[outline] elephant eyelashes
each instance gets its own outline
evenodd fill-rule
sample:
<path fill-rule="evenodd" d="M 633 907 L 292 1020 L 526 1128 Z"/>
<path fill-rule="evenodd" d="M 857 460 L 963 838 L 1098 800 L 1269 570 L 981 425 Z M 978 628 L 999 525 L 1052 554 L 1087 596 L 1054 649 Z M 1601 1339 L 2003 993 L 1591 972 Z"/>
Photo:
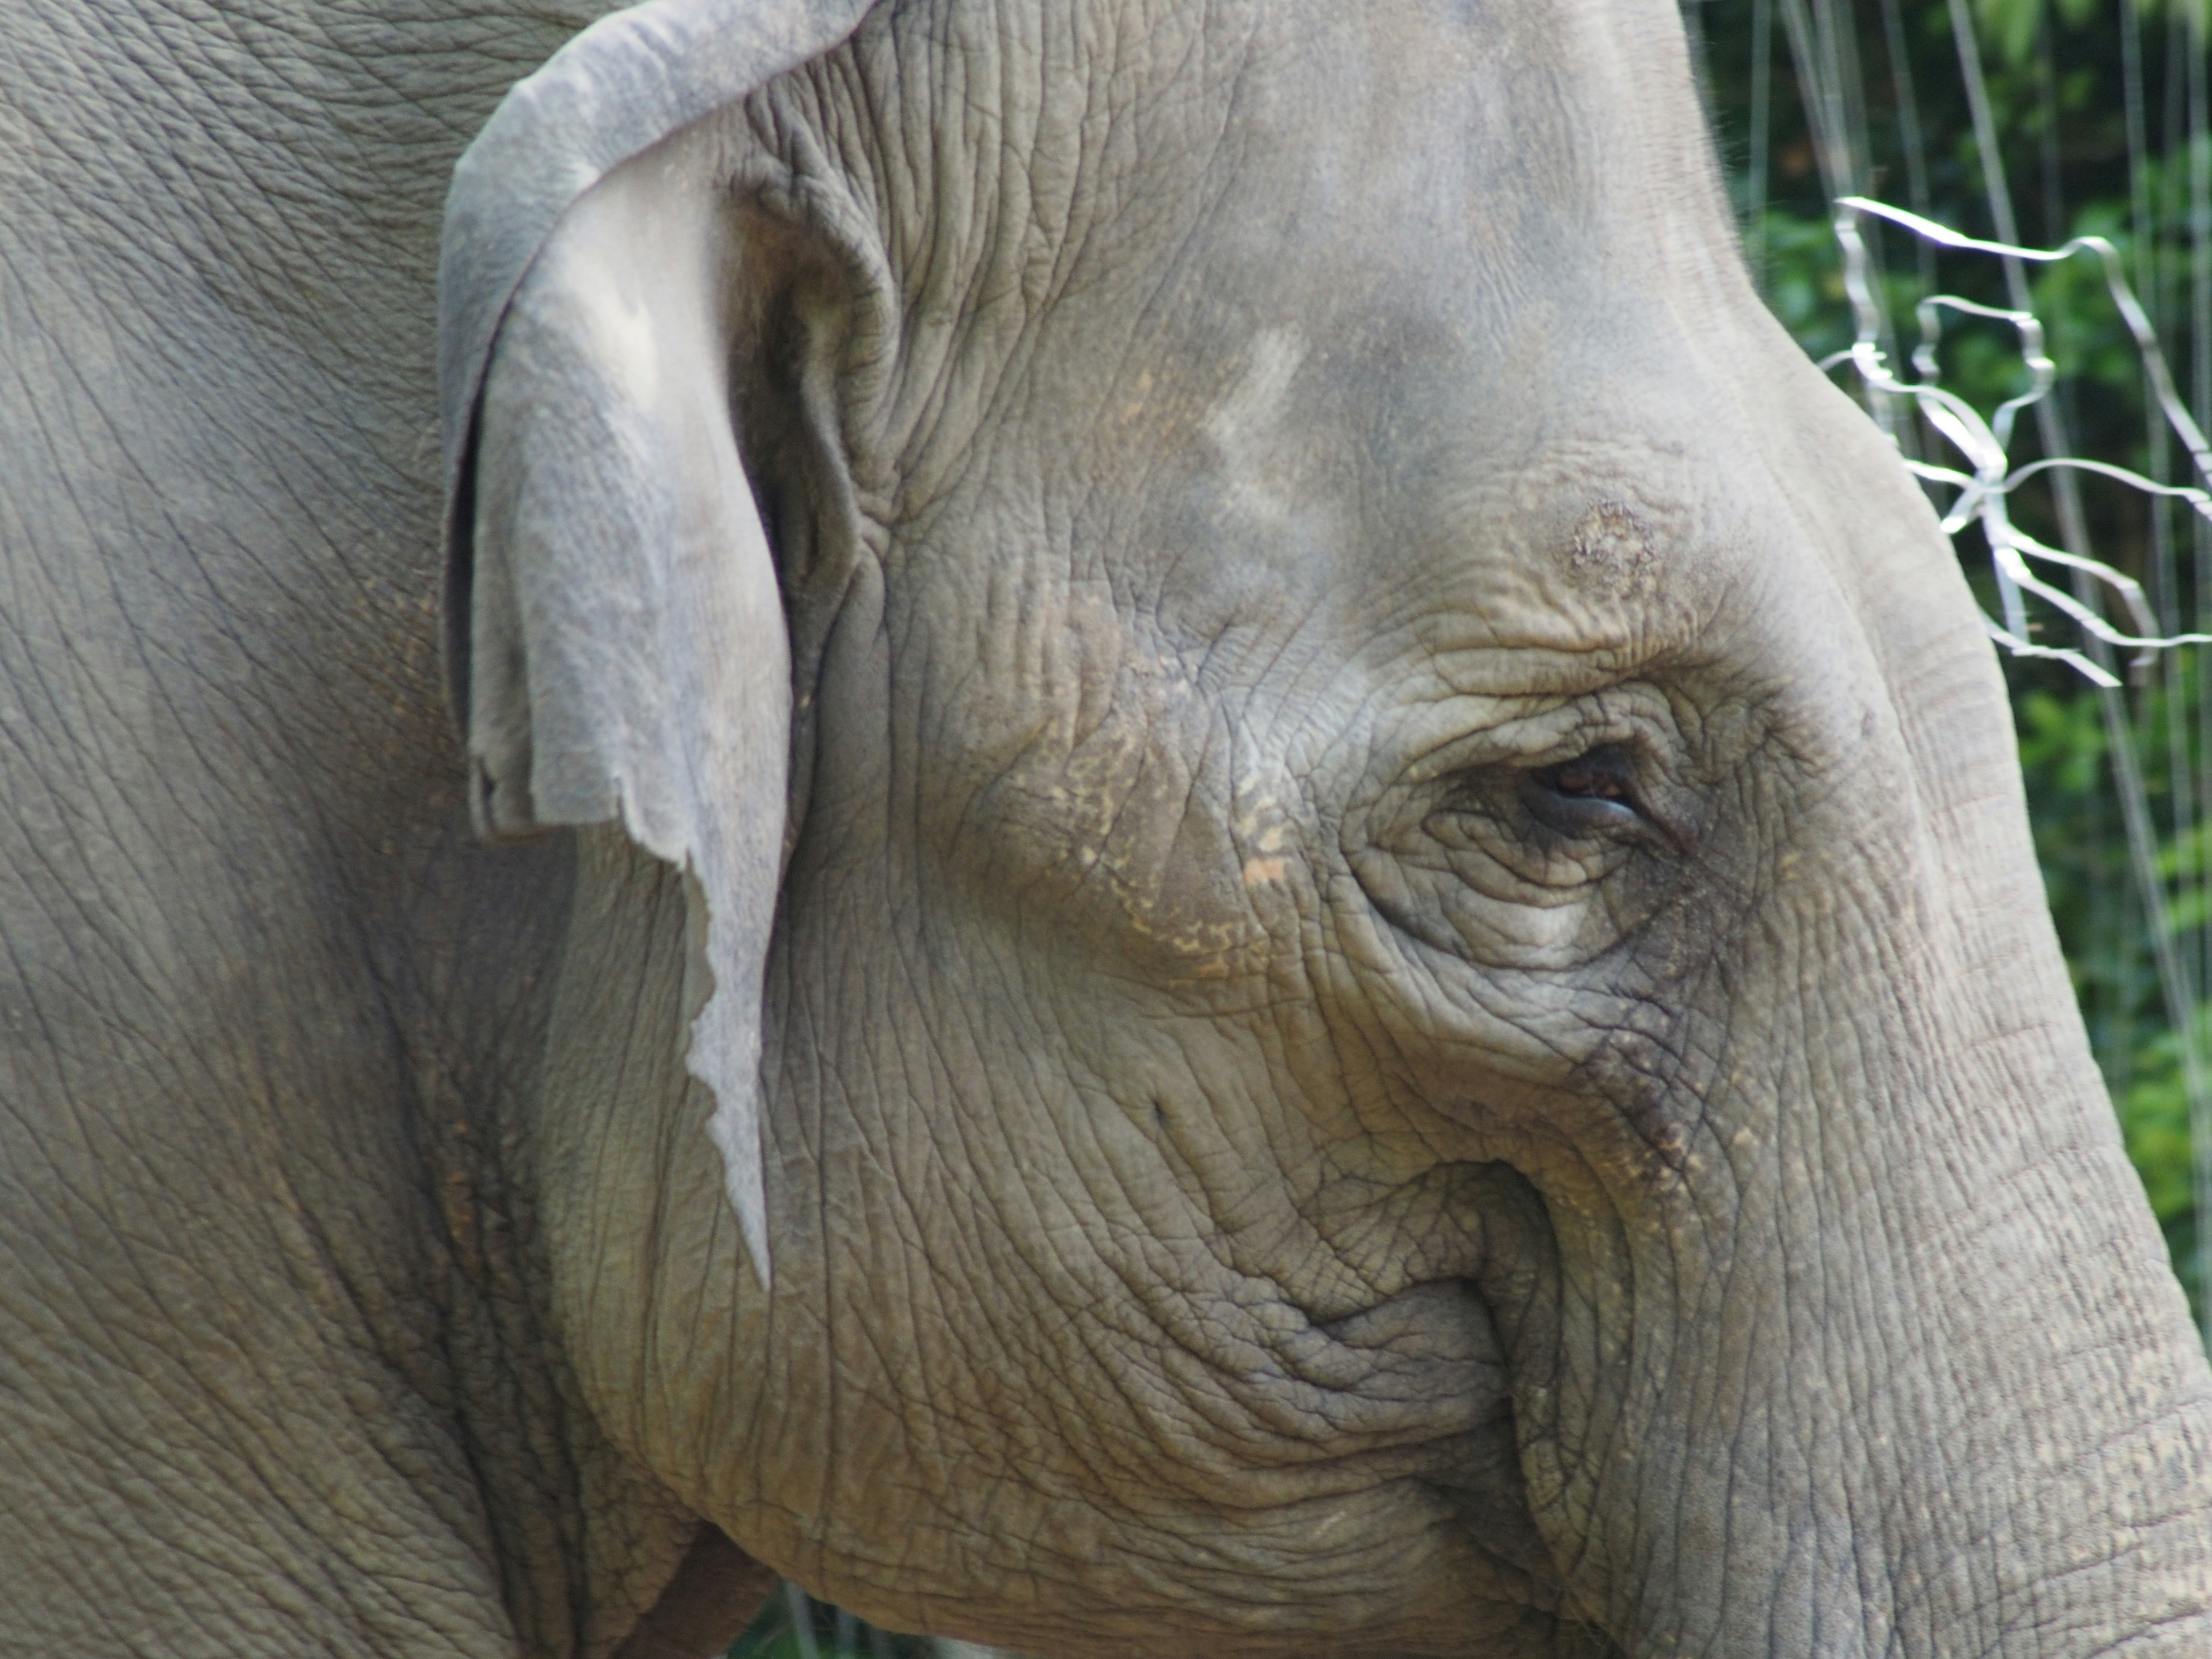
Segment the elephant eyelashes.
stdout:
<path fill-rule="evenodd" d="M 1521 793 L 1524 806 L 1537 823 L 1559 835 L 1577 838 L 1642 827 L 1647 821 L 1636 794 L 1636 768 L 1627 751 L 1614 745 L 1601 745 L 1566 762 L 1523 773 Z"/>

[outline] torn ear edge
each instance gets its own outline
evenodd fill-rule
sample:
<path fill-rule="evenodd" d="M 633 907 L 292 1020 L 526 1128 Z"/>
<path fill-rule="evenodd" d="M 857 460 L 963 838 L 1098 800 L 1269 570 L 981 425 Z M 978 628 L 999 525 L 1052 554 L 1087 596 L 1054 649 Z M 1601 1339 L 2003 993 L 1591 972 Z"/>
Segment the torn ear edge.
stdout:
<path fill-rule="evenodd" d="M 446 514 L 445 657 L 450 708 L 465 726 L 470 708 L 477 433 L 495 339 L 514 298 L 570 208 L 617 167 L 720 111 L 730 109 L 768 81 L 836 46 L 856 28 L 875 0 L 645 0 L 605 15 L 580 33 L 540 69 L 514 84 L 457 163 L 444 214 L 439 259 L 437 350 Z"/>
<path fill-rule="evenodd" d="M 715 1101 L 708 1130 L 723 1154 L 726 1188 L 757 1275 L 770 1278 L 761 1117 L 761 987 L 783 858 L 791 714 L 788 648 L 775 568 L 742 458 L 730 373 L 743 296 L 723 136 L 702 118 L 597 169 L 586 160 L 569 170 L 585 181 L 551 214 L 530 199 L 537 179 L 562 167 L 527 141 L 574 147 L 558 118 L 598 119 L 608 88 L 635 67 L 639 20 L 628 14 L 606 54 L 556 74 L 596 27 L 511 96 L 458 172 L 441 258 L 441 351 L 448 480 L 447 621 L 449 684 L 466 739 L 473 817 L 494 837 L 617 819 L 637 844 L 685 872 L 705 908 L 702 952 L 712 988 L 690 1030 L 687 1063 Z M 759 49 L 732 64 L 726 35 L 702 45 L 720 94 L 699 117 L 848 33 L 863 6 L 658 0 L 645 35 L 663 79 L 696 80 L 697 61 L 664 61 L 669 35 L 722 21 Z M 518 240 L 491 197 L 508 178 L 544 234 Z M 659 101 L 663 111 L 700 105 L 700 87 L 687 83 Z"/>

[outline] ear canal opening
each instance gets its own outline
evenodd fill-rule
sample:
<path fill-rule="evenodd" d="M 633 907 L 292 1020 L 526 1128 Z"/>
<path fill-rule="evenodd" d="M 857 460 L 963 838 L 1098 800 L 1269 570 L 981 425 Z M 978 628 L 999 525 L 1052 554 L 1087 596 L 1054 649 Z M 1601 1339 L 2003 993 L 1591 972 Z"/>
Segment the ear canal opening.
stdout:
<path fill-rule="evenodd" d="M 858 436 L 883 397 L 895 362 L 896 315 L 890 278 L 871 225 L 849 199 L 817 184 L 801 187 L 787 179 L 757 186 L 737 212 L 744 313 L 733 320 L 730 383 L 744 462 L 773 517 L 780 576 L 793 595 L 842 590 L 859 544 L 813 534 L 805 520 L 860 527 L 865 471 L 873 477 Z"/>
<path fill-rule="evenodd" d="M 823 668 L 829 642 L 870 539 L 853 433 L 854 405 L 866 406 L 875 386 L 851 392 L 854 359 L 884 364 L 893 326 L 880 258 L 848 200 L 826 201 L 820 188 L 798 191 L 787 182 L 758 189 L 738 210 L 745 305 L 733 328 L 730 391 L 745 465 L 775 562 L 791 645 L 793 713 L 783 860 L 787 867 L 812 799 Z"/>

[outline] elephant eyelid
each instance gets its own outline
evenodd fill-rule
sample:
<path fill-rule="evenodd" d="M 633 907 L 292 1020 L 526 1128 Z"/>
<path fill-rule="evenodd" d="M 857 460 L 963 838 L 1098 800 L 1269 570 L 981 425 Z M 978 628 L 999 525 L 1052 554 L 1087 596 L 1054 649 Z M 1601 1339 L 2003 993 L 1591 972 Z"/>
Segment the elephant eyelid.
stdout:
<path fill-rule="evenodd" d="M 1542 787 L 1565 799 L 1615 803 L 1638 812 L 1634 761 L 1618 745 L 1602 744 L 1571 759 L 1530 770 L 1527 775 Z"/>
<path fill-rule="evenodd" d="M 1652 836 L 1669 845 L 1679 845 L 1680 836 L 1648 806 L 1635 754 L 1624 744 L 1601 744 L 1565 760 L 1519 771 L 1517 793 L 1524 811 L 1545 830 L 1575 840 L 1610 835 Z"/>

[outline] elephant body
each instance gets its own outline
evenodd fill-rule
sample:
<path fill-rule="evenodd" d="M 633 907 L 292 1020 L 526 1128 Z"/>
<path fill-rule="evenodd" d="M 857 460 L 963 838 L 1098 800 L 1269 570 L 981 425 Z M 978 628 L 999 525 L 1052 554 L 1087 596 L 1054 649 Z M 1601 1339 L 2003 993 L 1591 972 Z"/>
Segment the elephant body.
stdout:
<path fill-rule="evenodd" d="M 1671 8 L 1661 3 L 659 0 L 581 32 L 588 6 L 54 3 L 10 17 L 0 98 L 0 1649 L 677 1656 L 726 1644 L 781 1571 L 877 1621 L 1056 1653 L 2183 1658 L 2212 1649 L 2212 1381 L 2111 1120 L 2042 906 L 1998 672 L 1934 519 L 1878 435 L 1765 316 L 1740 264 Z"/>

